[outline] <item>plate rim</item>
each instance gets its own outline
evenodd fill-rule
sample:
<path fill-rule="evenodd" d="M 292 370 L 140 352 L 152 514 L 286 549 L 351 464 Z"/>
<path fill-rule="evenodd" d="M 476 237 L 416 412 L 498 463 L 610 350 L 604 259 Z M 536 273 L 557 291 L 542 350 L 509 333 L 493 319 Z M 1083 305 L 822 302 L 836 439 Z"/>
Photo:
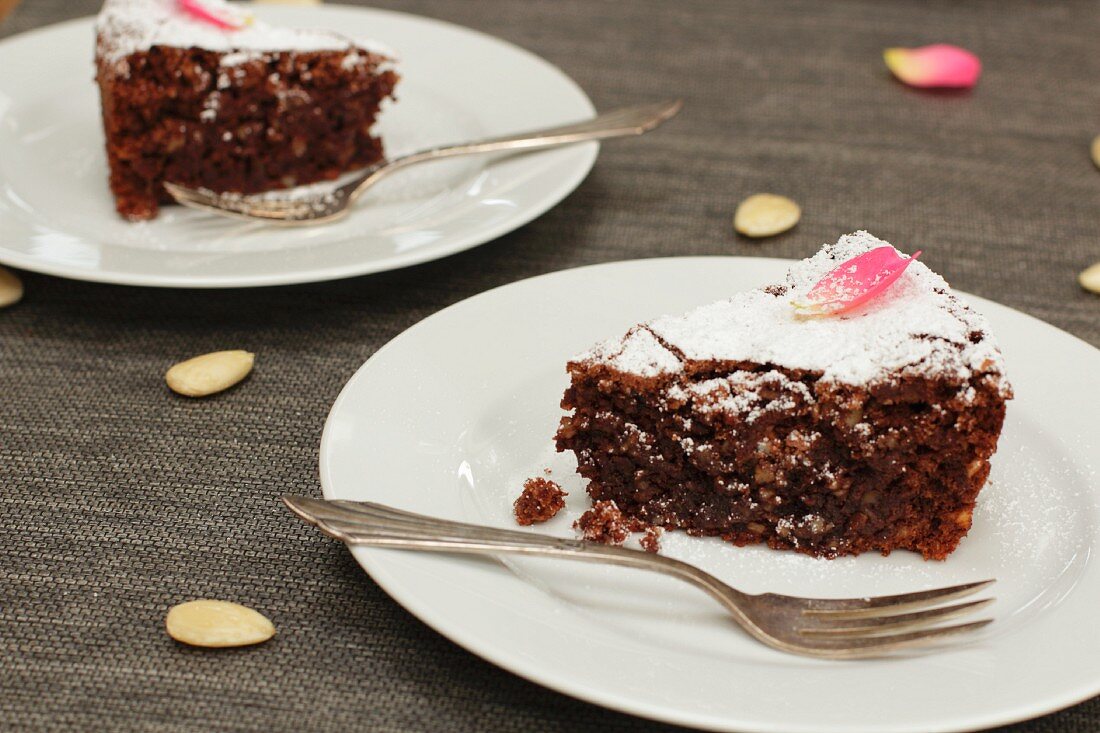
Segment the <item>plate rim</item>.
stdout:
<path fill-rule="evenodd" d="M 67 266 L 22 253 L 0 250 L 0 263 L 21 270 L 79 281 L 136 287 L 153 287 L 175 289 L 220 289 L 272 287 L 334 281 L 402 269 L 445 258 L 496 240 L 531 223 L 558 205 L 582 184 L 595 165 L 600 149 L 598 141 L 568 147 L 583 154 L 572 167 L 568 176 L 563 176 L 541 194 L 537 202 L 520 209 L 517 214 L 483 230 L 454 236 L 446 245 L 392 254 L 381 260 L 361 262 L 354 266 L 334 266 L 260 275 L 208 276 L 195 280 L 193 275 L 177 274 L 137 274 Z M 587 115 L 595 115 L 596 108 L 583 88 L 560 67 L 541 56 L 513 42 L 467 26 L 430 16 L 374 7 L 329 3 L 312 8 L 327 13 L 355 12 L 367 15 L 386 15 L 409 21 L 424 22 L 471 35 L 483 42 L 497 44 L 546 68 L 575 95 Z M 85 25 L 92 31 L 96 15 L 87 15 L 28 30 L 0 39 L 0 54 L 4 53 L 9 45 L 47 40 L 51 34 Z M 278 6 L 265 6 L 265 12 L 280 13 Z M 99 247 L 110 246 L 95 238 L 90 238 Z"/>
<path fill-rule="evenodd" d="M 575 699 L 637 717 L 704 730 L 743 733 L 809 733 L 813 731 L 841 729 L 739 721 L 707 714 L 684 715 L 668 708 L 602 690 L 594 691 L 566 680 L 533 672 L 511 651 L 468 634 L 461 623 L 448 621 L 445 615 L 433 611 L 434 605 L 411 592 L 406 593 L 381 559 L 386 553 L 401 551 L 345 546 L 356 562 L 387 595 L 425 625 L 470 653 L 528 681 Z M 709 261 L 763 261 L 786 267 L 798 259 L 728 255 L 679 256 L 673 255 L 598 263 L 562 269 L 510 282 L 470 296 L 437 311 L 416 322 L 389 340 L 362 363 L 348 379 L 334 401 L 326 418 L 319 446 L 319 476 L 323 496 L 328 499 L 339 498 L 334 490 L 328 457 L 331 450 L 333 421 L 373 361 L 396 346 L 408 334 L 468 303 L 508 288 L 581 270 L 608 269 L 637 264 L 676 261 L 705 263 Z M 1100 674 L 1093 679 L 1082 682 L 1058 696 L 1050 696 L 1041 702 L 1023 702 L 1004 708 L 995 715 L 971 714 L 965 717 L 957 715 L 932 728 L 925 722 L 911 725 L 897 720 L 888 730 L 892 733 L 964 733 L 1022 722 L 1060 711 L 1100 695 Z M 993 303 L 1023 317 L 1033 325 L 1052 330 L 1100 355 L 1100 350 L 1075 335 L 1022 311 L 961 290 L 955 290 L 964 298 Z"/>

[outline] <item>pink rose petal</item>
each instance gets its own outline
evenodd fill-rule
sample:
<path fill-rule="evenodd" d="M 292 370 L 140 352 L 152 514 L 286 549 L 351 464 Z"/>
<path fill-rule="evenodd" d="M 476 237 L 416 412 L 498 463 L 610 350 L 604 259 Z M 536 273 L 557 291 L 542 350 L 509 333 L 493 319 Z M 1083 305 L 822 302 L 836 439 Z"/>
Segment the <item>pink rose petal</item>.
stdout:
<path fill-rule="evenodd" d="M 810 289 L 803 299 L 792 303 L 796 309 L 808 315 L 833 315 L 853 309 L 882 294 L 922 252 L 918 251 L 908 258 L 900 256 L 893 247 L 883 245 L 842 263 L 827 274 Z"/>
<path fill-rule="evenodd" d="M 911 86 L 926 88 L 970 88 L 976 84 L 981 72 L 981 63 L 977 56 L 968 50 L 948 44 L 936 44 L 917 48 L 889 48 L 884 51 L 884 60 L 891 72 L 901 81 Z"/>
<path fill-rule="evenodd" d="M 228 12 L 218 12 L 210 8 L 201 0 L 177 0 L 179 6 L 182 10 L 196 19 L 215 26 L 224 30 L 240 30 L 249 24 L 250 20 L 248 16 L 241 16 Z"/>

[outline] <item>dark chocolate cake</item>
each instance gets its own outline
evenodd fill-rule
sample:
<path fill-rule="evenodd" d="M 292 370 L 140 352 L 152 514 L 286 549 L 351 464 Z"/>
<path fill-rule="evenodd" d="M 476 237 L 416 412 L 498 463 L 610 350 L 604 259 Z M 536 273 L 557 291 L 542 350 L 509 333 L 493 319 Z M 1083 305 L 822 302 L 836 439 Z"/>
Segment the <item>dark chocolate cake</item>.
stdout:
<path fill-rule="evenodd" d="M 382 157 L 381 141 L 371 134 L 382 101 L 391 96 L 398 77 L 389 67 L 391 59 L 377 44 L 353 41 L 328 32 L 276 28 L 250 18 L 242 9 L 219 0 L 106 0 L 97 23 L 97 65 L 111 186 L 119 213 L 132 220 L 155 218 L 159 204 L 172 201 L 161 184 L 166 181 L 223 192 L 255 193 L 333 179 L 347 171 L 374 163 Z"/>
<path fill-rule="evenodd" d="M 611 501 L 628 516 L 662 527 L 721 537 L 737 545 L 756 543 L 827 557 L 871 551 L 912 550 L 934 560 L 947 557 L 970 528 L 975 501 L 988 476 L 1011 390 L 1004 375 L 1002 358 L 983 318 L 950 291 L 946 281 L 917 261 L 882 295 L 848 314 L 806 318 L 791 305 L 828 272 L 850 259 L 887 243 L 857 231 L 793 267 L 786 282 L 741 294 L 676 317 L 666 317 L 635 327 L 621 339 L 606 342 L 567 364 L 572 382 L 561 404 L 568 410 L 557 435 L 558 449 L 573 451 L 594 501 Z"/>

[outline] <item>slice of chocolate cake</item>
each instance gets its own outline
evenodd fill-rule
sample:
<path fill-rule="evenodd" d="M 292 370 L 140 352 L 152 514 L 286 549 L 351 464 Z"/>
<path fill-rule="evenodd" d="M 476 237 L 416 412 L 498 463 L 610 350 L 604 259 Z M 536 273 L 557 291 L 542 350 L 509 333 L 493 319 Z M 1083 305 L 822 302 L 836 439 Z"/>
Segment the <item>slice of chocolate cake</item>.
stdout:
<path fill-rule="evenodd" d="M 887 243 L 857 231 L 793 267 L 785 282 L 635 327 L 621 339 L 606 342 L 567 364 L 572 382 L 561 405 L 573 413 L 563 418 L 557 436 L 558 450 L 573 450 L 593 500 L 612 500 L 625 514 L 659 526 L 721 537 L 738 545 L 757 543 L 826 557 L 870 551 L 912 550 L 934 560 L 947 557 L 970 528 L 975 499 L 987 479 L 1011 390 L 1004 376 L 1002 358 L 983 318 L 950 292 L 946 281 L 916 261 L 884 293 L 857 309 L 841 315 L 804 317 L 791 304 L 841 263 Z"/>
<path fill-rule="evenodd" d="M 106 0 L 97 23 L 97 68 L 111 184 L 119 213 L 132 220 L 155 218 L 159 204 L 172 201 L 161 184 L 166 180 L 220 192 L 256 193 L 332 179 L 347 171 L 374 163 L 383 157 L 381 143 L 371 132 L 382 101 L 391 96 L 398 77 L 389 67 L 391 59 L 380 47 L 326 32 L 276 28 L 253 19 L 237 6 L 219 0 Z"/>

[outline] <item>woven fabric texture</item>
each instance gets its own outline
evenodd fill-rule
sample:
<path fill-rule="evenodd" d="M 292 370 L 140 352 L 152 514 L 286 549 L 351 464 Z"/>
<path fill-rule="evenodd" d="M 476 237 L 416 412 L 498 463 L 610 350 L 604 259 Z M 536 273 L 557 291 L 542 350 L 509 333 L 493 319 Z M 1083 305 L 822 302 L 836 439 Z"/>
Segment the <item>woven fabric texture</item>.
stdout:
<path fill-rule="evenodd" d="M 73 282 L 25 273 L 26 301 L 0 314 L 0 729 L 12 730 L 285 731 L 655 731 L 666 727 L 581 703 L 501 671 L 437 635 L 388 598 L 358 567 L 344 548 L 293 519 L 275 500 L 283 492 L 318 494 L 316 458 L 324 417 L 343 383 L 375 350 L 416 321 L 465 297 L 526 277 L 585 264 L 654 256 L 727 254 L 800 257 L 858 227 L 925 254 L 924 261 L 961 289 L 999 300 L 1100 346 L 1100 299 L 1078 288 L 1075 273 L 1100 258 L 1100 174 L 1089 160 L 1088 143 L 1100 130 L 1100 17 L 1093 2 L 812 0 L 554 0 L 376 0 L 379 5 L 465 24 L 528 48 L 561 67 L 603 108 L 677 96 L 686 99 L 681 117 L 645 139 L 605 145 L 591 176 L 558 207 L 520 230 L 466 253 L 410 269 L 338 282 L 271 289 L 210 291 L 140 289 Z M 197 596 L 236 600 L 268 613 L 281 633 L 261 647 L 214 654 L 180 647 L 162 632 L 168 606 Z M 986 73 L 974 94 L 929 94 L 907 89 L 889 79 L 880 57 L 883 47 L 946 41 L 972 48 L 985 61 Z M 258 353 L 257 369 L 246 385 L 204 402 L 174 398 L 162 385 L 165 368 L 190 354 L 241 347 Z M 739 199 L 759 191 L 783 192 L 803 205 L 803 222 L 788 234 L 756 244 L 733 235 L 730 218 Z M 97 11 L 98 0 L 25 0 L 0 28 L 4 36 Z M 1100 698 L 1008 730 L 1020 733 L 1100 731 Z"/>

